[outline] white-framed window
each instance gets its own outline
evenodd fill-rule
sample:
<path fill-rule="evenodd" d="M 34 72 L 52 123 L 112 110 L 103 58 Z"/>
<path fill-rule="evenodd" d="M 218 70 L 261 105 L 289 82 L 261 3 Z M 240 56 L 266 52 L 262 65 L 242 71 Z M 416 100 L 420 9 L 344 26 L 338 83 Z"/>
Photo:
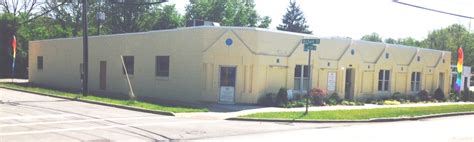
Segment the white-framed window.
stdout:
<path fill-rule="evenodd" d="M 421 90 L 421 73 L 419 72 L 412 72 L 411 77 L 411 91 L 413 92 L 417 92 Z"/>
<path fill-rule="evenodd" d="M 297 65 L 295 66 L 294 79 L 294 90 L 298 90 L 302 91 L 307 90 L 309 82 L 309 69 L 307 65 Z"/>
<path fill-rule="evenodd" d="M 390 87 L 389 89 L 390 81 L 390 70 L 381 70 L 379 71 L 378 86 L 378 91 L 389 91 Z"/>

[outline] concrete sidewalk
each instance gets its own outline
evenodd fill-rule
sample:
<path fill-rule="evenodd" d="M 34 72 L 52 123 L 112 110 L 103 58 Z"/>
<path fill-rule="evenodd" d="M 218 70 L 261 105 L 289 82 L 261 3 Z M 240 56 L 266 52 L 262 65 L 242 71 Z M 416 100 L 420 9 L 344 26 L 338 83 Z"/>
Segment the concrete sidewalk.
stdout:
<path fill-rule="evenodd" d="M 284 112 L 301 111 L 305 111 L 305 107 L 297 108 L 289 108 L 267 107 L 263 107 L 251 105 L 225 105 L 215 104 L 209 107 L 210 112 L 186 113 L 175 113 L 176 117 L 197 119 L 216 120 L 221 120 L 229 118 L 237 117 L 243 115 L 265 112 Z M 398 107 L 410 107 L 433 106 L 437 106 L 459 104 L 474 104 L 473 102 L 448 102 L 444 103 L 433 103 L 421 104 L 423 103 L 415 104 L 388 105 L 382 105 L 366 104 L 363 106 L 328 106 L 310 107 L 309 110 L 310 111 L 339 110 L 363 109 L 385 108 Z M 232 108 L 236 111 L 231 110 L 227 112 L 219 111 L 220 112 L 213 111 L 214 109 L 221 110 L 223 108 Z"/>
<path fill-rule="evenodd" d="M 10 78 L 1 78 L 0 81 L 0 83 L 28 83 L 29 80 L 28 79 L 24 79 Z"/>

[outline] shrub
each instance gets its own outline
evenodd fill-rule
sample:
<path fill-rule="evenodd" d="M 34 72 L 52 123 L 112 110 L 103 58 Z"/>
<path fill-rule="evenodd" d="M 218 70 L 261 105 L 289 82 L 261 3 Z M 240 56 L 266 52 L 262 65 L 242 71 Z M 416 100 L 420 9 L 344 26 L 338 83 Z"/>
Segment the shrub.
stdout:
<path fill-rule="evenodd" d="M 356 103 L 351 101 L 343 100 L 341 103 L 341 105 L 351 106 L 358 105 Z"/>
<path fill-rule="evenodd" d="M 407 97 L 407 101 L 408 100 L 411 102 L 419 102 L 420 101 L 420 97 L 419 96 L 415 94 L 416 95 L 407 95 L 406 99 Z"/>
<path fill-rule="evenodd" d="M 445 101 L 445 95 L 443 91 L 439 88 L 438 87 L 435 91 L 433 98 L 437 100 L 438 101 Z"/>
<path fill-rule="evenodd" d="M 294 100 L 298 101 L 303 99 L 302 95 L 303 97 L 303 95 L 298 93 L 294 93 L 293 100 Z"/>
<path fill-rule="evenodd" d="M 383 105 L 400 105 L 401 103 L 399 101 L 395 100 L 385 100 L 384 102 L 383 100 Z"/>
<path fill-rule="evenodd" d="M 298 101 L 291 101 L 284 107 L 288 108 L 299 107 L 304 107 L 306 103 L 305 102 L 304 100 L 300 100 Z"/>
<path fill-rule="evenodd" d="M 325 105 L 324 99 L 327 95 L 327 91 L 319 88 L 313 88 L 310 93 L 310 97 L 313 99 L 311 99 L 313 104 L 318 106 L 322 106 Z"/>
<path fill-rule="evenodd" d="M 326 102 L 326 104 L 331 105 L 336 105 L 340 104 L 342 100 L 337 93 L 332 93 L 329 97 Z"/>
<path fill-rule="evenodd" d="M 268 93 L 266 94 L 261 96 L 258 100 L 258 104 L 262 106 L 266 106 L 270 107 L 271 106 L 275 106 L 274 100 L 273 99 L 275 95 L 274 93 Z"/>
<path fill-rule="evenodd" d="M 418 98 L 419 96 L 420 101 L 431 101 L 431 99 L 432 99 L 427 90 L 425 90 L 425 89 L 417 93 Z"/>
<path fill-rule="evenodd" d="M 286 105 L 288 103 L 288 99 L 287 90 L 286 88 L 280 88 L 277 95 L 275 102 L 278 106 Z"/>
<path fill-rule="evenodd" d="M 408 99 L 407 96 L 408 95 L 405 95 L 399 92 L 395 92 L 391 97 L 392 100 L 396 100 L 400 102 L 404 102 Z"/>

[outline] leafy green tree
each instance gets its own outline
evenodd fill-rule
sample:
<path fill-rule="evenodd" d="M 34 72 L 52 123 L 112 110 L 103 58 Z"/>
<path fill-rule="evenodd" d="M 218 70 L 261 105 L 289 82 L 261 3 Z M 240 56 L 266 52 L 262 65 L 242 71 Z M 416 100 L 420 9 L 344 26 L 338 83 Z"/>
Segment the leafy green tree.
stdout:
<path fill-rule="evenodd" d="M 155 13 L 154 15 L 156 19 L 156 23 L 155 21 L 152 27 L 152 30 L 167 29 L 171 29 L 184 26 L 183 25 L 183 22 L 182 17 L 178 12 L 175 7 L 175 5 L 167 5 L 162 8 L 163 9 L 156 8 L 154 12 Z"/>
<path fill-rule="evenodd" d="M 397 41 L 398 44 L 417 47 L 422 47 L 422 42 L 419 41 L 411 37 L 406 37 L 408 38 L 399 38 Z"/>
<path fill-rule="evenodd" d="M 109 32 L 113 34 L 120 33 L 142 32 L 150 30 L 153 24 L 152 21 L 154 20 L 149 16 L 152 11 L 150 5 L 133 5 L 114 3 L 110 1 L 106 1 L 103 10 L 107 18 L 106 19 L 104 25 L 104 30 Z"/>
<path fill-rule="evenodd" d="M 255 9 L 255 5 L 253 1 L 243 0 L 233 0 L 229 1 L 219 0 L 190 0 L 190 3 L 186 7 L 186 13 L 184 17 L 185 21 L 197 19 L 209 21 L 218 22 L 222 25 L 227 26 L 255 27 L 259 26 L 263 28 L 268 28 L 269 23 L 271 23 L 271 18 L 267 16 L 268 17 L 260 17 Z"/>
<path fill-rule="evenodd" d="M 378 42 L 382 42 L 382 39 L 379 34 L 378 34 L 374 32 L 368 35 L 364 35 L 361 39 L 362 40 L 369 41 Z"/>
<path fill-rule="evenodd" d="M 283 16 L 282 20 L 282 24 L 280 24 L 277 28 L 278 30 L 294 32 L 300 33 L 313 34 L 311 33 L 313 32 L 308 30 L 309 26 L 305 23 L 307 22 L 303 12 L 300 8 L 299 5 L 297 5 L 295 1 L 290 1 L 289 6 L 285 15 Z"/>
<path fill-rule="evenodd" d="M 464 65 L 470 66 L 474 65 L 474 33 L 470 33 L 465 26 L 458 24 L 454 24 L 442 29 L 435 30 L 429 33 L 426 39 L 422 41 L 424 47 L 441 50 L 451 51 L 452 55 L 452 64 L 456 64 L 457 60 L 457 49 L 461 46 L 464 50 Z"/>
<path fill-rule="evenodd" d="M 392 38 L 388 38 L 383 41 L 386 43 L 393 44 L 397 44 L 398 43 L 397 40 L 396 40 Z"/>
<path fill-rule="evenodd" d="M 264 16 L 263 19 L 262 17 L 258 26 L 260 28 L 268 28 L 270 25 L 272 21 L 272 19 L 268 16 Z"/>

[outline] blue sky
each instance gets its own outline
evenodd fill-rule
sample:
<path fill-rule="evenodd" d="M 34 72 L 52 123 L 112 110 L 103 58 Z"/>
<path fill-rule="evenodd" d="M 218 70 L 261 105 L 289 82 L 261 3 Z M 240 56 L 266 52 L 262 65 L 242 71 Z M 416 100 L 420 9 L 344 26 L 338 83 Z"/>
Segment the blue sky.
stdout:
<path fill-rule="evenodd" d="M 384 38 L 396 38 L 413 37 L 419 40 L 426 38 L 427 32 L 437 29 L 443 28 L 455 23 L 461 24 L 468 27 L 472 20 L 434 12 L 415 8 L 395 3 L 390 0 L 296 0 L 305 14 L 308 24 L 315 35 L 323 37 L 351 37 L 355 39 L 359 39 L 364 35 L 374 32 L 378 33 Z M 474 0 L 399 0 L 402 2 L 413 4 L 454 13 L 474 17 Z M 269 16 L 273 19 L 270 29 L 276 29 L 286 11 L 289 0 L 255 0 L 257 10 L 260 15 L 265 16 Z M 180 13 L 184 14 L 184 8 L 189 0 L 169 0 L 171 4 L 175 4 Z M 471 31 L 474 31 L 474 23 L 472 23 Z"/>

